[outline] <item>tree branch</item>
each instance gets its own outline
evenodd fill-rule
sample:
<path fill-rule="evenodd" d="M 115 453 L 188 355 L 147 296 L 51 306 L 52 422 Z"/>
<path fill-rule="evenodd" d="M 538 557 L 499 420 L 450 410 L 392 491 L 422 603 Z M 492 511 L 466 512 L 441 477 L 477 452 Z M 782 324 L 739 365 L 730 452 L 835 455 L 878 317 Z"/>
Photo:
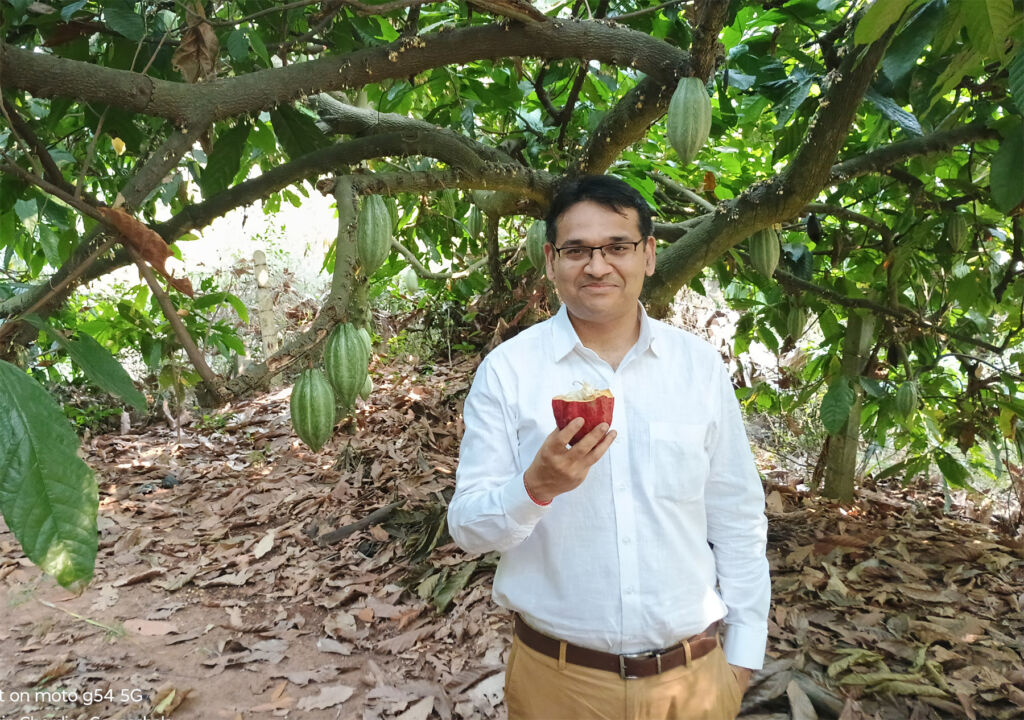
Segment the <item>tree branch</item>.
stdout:
<path fill-rule="evenodd" d="M 22 49 L 5 43 L 0 44 L 0 67 L 4 86 L 28 91 L 38 97 L 72 97 L 81 102 L 100 103 L 171 120 L 187 126 L 196 116 L 217 120 L 263 110 L 323 91 L 357 87 L 387 79 L 405 78 L 440 66 L 466 64 L 477 60 L 516 56 L 552 59 L 569 58 L 594 59 L 622 67 L 631 67 L 665 83 L 674 80 L 688 61 L 688 54 L 664 41 L 624 27 L 589 21 L 550 20 L 538 23 L 492 24 L 401 38 L 388 45 L 197 84 L 168 81 Z"/>
<path fill-rule="evenodd" d="M 189 334 L 177 312 L 172 300 L 160 284 L 153 271 L 129 243 L 123 243 L 123 245 L 139 269 L 157 300 L 177 339 L 208 390 L 216 399 L 221 397 L 219 379 L 206 362 L 201 351 Z"/>
<path fill-rule="evenodd" d="M 983 140 L 999 138 L 999 132 L 979 124 L 964 127 L 898 142 L 834 165 L 828 179 L 828 184 L 837 184 L 864 175 L 881 171 L 888 167 L 912 157 L 928 155 L 949 150 L 959 145 L 970 144 Z"/>
<path fill-rule="evenodd" d="M 11 124 L 13 131 L 27 143 L 40 162 L 46 179 L 55 186 L 60 188 L 70 195 L 74 195 L 74 188 L 64 179 L 63 175 L 53 159 L 46 145 L 39 139 L 30 126 L 17 112 L 13 106 L 0 95 L 0 104 L 3 108 L 3 112 Z"/>
<path fill-rule="evenodd" d="M 480 160 L 496 163 L 510 163 L 514 160 L 501 150 L 480 143 L 447 128 L 440 127 L 429 122 L 393 113 L 385 113 L 344 103 L 324 92 L 313 98 L 313 103 L 319 114 L 322 122 L 332 133 L 359 135 L 372 135 L 397 132 L 410 132 L 431 133 L 443 138 L 450 144 L 460 144 L 478 156 Z"/>

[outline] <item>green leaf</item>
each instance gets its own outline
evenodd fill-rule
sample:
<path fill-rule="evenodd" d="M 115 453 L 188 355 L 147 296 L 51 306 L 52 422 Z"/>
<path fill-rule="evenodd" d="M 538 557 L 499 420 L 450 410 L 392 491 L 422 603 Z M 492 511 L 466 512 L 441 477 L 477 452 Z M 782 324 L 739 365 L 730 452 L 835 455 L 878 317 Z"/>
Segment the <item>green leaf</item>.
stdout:
<path fill-rule="evenodd" d="M 1018 49 L 1016 55 L 1008 66 L 1008 87 L 1013 101 L 1020 113 L 1024 114 L 1024 50 Z"/>
<path fill-rule="evenodd" d="M 942 0 L 933 0 L 928 3 L 912 18 L 891 43 L 881 64 L 882 73 L 894 83 L 904 77 L 916 64 L 924 49 L 935 35 L 946 12 L 946 3 Z"/>
<path fill-rule="evenodd" d="M 79 340 L 69 340 L 36 315 L 30 315 L 23 318 L 29 323 L 41 330 L 47 331 L 68 353 L 73 361 L 96 386 L 120 398 L 140 411 L 145 411 L 147 406 L 145 396 L 136 389 L 129 375 L 105 347 L 101 345 L 90 335 L 78 329 Z"/>
<path fill-rule="evenodd" d="M 903 109 L 893 100 L 880 94 L 870 87 L 865 94 L 865 98 L 881 111 L 883 115 L 909 133 L 916 135 L 922 135 L 922 129 L 916 117 L 911 113 Z"/>
<path fill-rule="evenodd" d="M 954 457 L 949 453 L 943 450 L 938 450 L 935 455 L 935 460 L 947 484 L 955 488 L 970 488 L 968 481 L 971 476 L 970 471 L 966 468 Z"/>
<path fill-rule="evenodd" d="M 910 0 L 875 0 L 861 18 L 856 27 L 854 35 L 854 42 L 858 45 L 870 44 L 881 37 L 888 29 L 898 21 L 909 4 Z"/>
<path fill-rule="evenodd" d="M 438 612 L 443 613 L 457 593 L 461 591 L 468 583 L 477 566 L 477 561 L 471 561 L 460 566 L 457 571 L 446 578 L 435 588 L 432 594 L 432 600 Z"/>
<path fill-rule="evenodd" d="M 241 122 L 234 127 L 221 134 L 214 145 L 207 160 L 206 166 L 200 178 L 200 184 L 205 198 L 209 198 L 229 187 L 240 168 L 242 156 L 251 129 L 247 122 Z"/>
<path fill-rule="evenodd" d="M 992 198 L 996 208 L 1007 214 L 1024 200 L 1024 123 L 1018 123 L 1003 139 L 992 160 L 990 180 Z"/>
<path fill-rule="evenodd" d="M 840 377 L 831 384 L 822 401 L 820 411 L 821 422 L 830 435 L 836 435 L 841 432 L 850 416 L 850 412 L 855 402 L 855 392 L 848 379 L 844 377 Z"/>
<path fill-rule="evenodd" d="M 145 36 L 146 30 L 144 19 L 132 10 L 131 6 L 126 3 L 118 2 L 105 7 L 103 11 L 103 17 L 108 27 L 126 38 L 135 42 L 140 41 Z"/>
<path fill-rule="evenodd" d="M 226 42 L 227 49 L 230 56 L 234 61 L 239 62 L 248 58 L 249 54 L 249 40 L 247 34 L 242 29 L 235 29 L 229 35 Z"/>
<path fill-rule="evenodd" d="M 84 7 L 87 4 L 88 0 L 76 0 L 78 1 L 69 3 L 61 9 L 60 14 L 61 18 L 65 21 L 69 21 L 73 14 Z"/>
<path fill-rule="evenodd" d="M 98 490 L 90 469 L 76 454 L 79 444 L 57 404 L 43 388 L 18 368 L 0 360 L 0 509 L 7 524 L 29 558 L 64 587 L 88 583 L 93 574 L 97 549 L 97 528 Z"/>
<path fill-rule="evenodd" d="M 1004 46 L 1008 31 L 1013 25 L 1014 13 L 1012 0 L 975 0 L 969 3 L 963 16 L 969 38 L 973 47 L 984 56 L 991 59 L 1001 59 L 1005 53 Z"/>
<path fill-rule="evenodd" d="M 129 375 L 111 354 L 91 336 L 83 332 L 78 332 L 80 339 L 62 341 L 73 361 L 86 375 L 92 382 L 102 389 L 120 398 L 141 412 L 146 410 L 147 405 L 145 396 L 136 389 Z"/>
<path fill-rule="evenodd" d="M 321 130 L 317 127 L 313 118 L 288 105 L 282 105 L 270 112 L 271 121 L 278 139 L 290 158 L 294 159 L 315 151 L 329 144 L 328 140 Z"/>

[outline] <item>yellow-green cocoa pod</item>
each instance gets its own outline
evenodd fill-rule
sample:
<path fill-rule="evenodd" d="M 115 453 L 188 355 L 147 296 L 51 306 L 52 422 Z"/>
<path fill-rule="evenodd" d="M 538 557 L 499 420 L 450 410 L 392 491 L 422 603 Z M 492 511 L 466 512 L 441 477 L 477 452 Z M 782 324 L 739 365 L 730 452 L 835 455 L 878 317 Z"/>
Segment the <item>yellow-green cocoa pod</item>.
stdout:
<path fill-rule="evenodd" d="M 748 239 L 749 252 L 752 264 L 756 270 L 767 277 L 771 278 L 779 262 L 781 251 L 781 246 L 778 232 L 773 228 L 769 227 L 758 231 Z"/>
<path fill-rule="evenodd" d="M 679 82 L 670 102 L 666 118 L 666 131 L 668 140 L 676 152 L 681 164 L 688 164 L 694 159 L 709 137 L 712 115 L 711 101 L 704 84 L 698 77 L 684 77 Z"/>
<path fill-rule="evenodd" d="M 365 276 L 370 277 L 384 263 L 390 253 L 393 229 L 391 216 L 383 199 L 377 195 L 372 195 L 364 199 L 358 218 L 357 229 L 357 253 Z"/>
<path fill-rule="evenodd" d="M 969 229 L 967 220 L 962 213 L 955 212 L 946 219 L 944 227 L 944 236 L 953 251 L 957 253 L 961 252 L 965 247 L 969 238 Z"/>
<path fill-rule="evenodd" d="M 359 392 L 362 388 L 368 372 L 370 354 L 369 337 L 364 328 L 357 328 L 348 322 L 336 326 L 327 340 L 324 351 L 324 361 L 327 372 L 327 378 L 334 390 L 338 400 L 345 409 L 352 409 Z"/>
<path fill-rule="evenodd" d="M 290 411 L 291 421 L 297 435 L 314 451 L 318 451 L 332 434 L 335 422 L 335 396 L 330 384 L 322 372 L 317 369 L 305 370 L 293 386 L 290 402 Z"/>
<path fill-rule="evenodd" d="M 535 220 L 528 230 L 525 244 L 526 254 L 531 264 L 537 269 L 543 272 L 546 266 L 546 260 L 544 250 L 544 246 L 547 241 L 546 236 L 546 222 L 539 220 Z"/>
<path fill-rule="evenodd" d="M 360 391 L 359 396 L 364 400 L 368 400 L 373 389 L 373 382 L 371 376 L 367 375 L 366 379 Z"/>
<path fill-rule="evenodd" d="M 901 384 L 896 393 L 896 409 L 899 414 L 905 418 L 911 417 L 917 410 L 919 402 L 917 384 L 914 380 L 910 380 Z"/>
<path fill-rule="evenodd" d="M 789 337 L 795 340 L 799 339 L 803 334 L 808 318 L 807 310 L 798 306 L 794 306 L 788 311 L 786 324 Z"/>
<path fill-rule="evenodd" d="M 408 266 L 399 273 L 399 287 L 406 295 L 411 295 L 418 291 L 419 287 L 417 274 L 412 266 Z"/>

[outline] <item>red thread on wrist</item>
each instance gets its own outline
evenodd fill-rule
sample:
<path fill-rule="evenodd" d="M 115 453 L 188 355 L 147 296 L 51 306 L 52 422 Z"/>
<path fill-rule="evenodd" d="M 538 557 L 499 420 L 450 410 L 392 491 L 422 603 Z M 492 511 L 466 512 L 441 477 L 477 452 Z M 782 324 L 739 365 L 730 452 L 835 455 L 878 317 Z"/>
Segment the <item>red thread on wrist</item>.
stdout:
<path fill-rule="evenodd" d="M 526 486 L 525 475 L 524 477 L 523 484 L 528 496 L 532 502 L 539 506 L 546 506 L 551 504 L 551 500 L 544 502 L 538 500 L 530 491 L 527 485 Z"/>

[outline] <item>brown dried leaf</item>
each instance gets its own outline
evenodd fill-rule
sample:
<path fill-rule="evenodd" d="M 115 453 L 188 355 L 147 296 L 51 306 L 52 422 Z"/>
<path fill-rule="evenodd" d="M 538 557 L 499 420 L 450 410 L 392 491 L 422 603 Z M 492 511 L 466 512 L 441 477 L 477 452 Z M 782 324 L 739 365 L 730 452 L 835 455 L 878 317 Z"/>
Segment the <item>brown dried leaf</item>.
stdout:
<path fill-rule="evenodd" d="M 219 42 L 211 26 L 206 20 L 201 4 L 197 2 L 193 8 L 189 10 L 188 19 L 189 28 L 184 32 L 178 48 L 172 58 L 172 65 L 180 71 L 188 83 L 194 83 L 215 75 L 216 65 L 219 54 Z"/>
<path fill-rule="evenodd" d="M 163 276 L 173 287 L 192 298 L 194 293 L 191 283 L 187 278 L 175 278 L 166 271 L 165 266 L 166 261 L 172 254 L 167 244 L 160 235 L 138 220 L 121 209 L 98 207 L 97 210 L 107 223 L 117 229 L 139 255 Z"/>

